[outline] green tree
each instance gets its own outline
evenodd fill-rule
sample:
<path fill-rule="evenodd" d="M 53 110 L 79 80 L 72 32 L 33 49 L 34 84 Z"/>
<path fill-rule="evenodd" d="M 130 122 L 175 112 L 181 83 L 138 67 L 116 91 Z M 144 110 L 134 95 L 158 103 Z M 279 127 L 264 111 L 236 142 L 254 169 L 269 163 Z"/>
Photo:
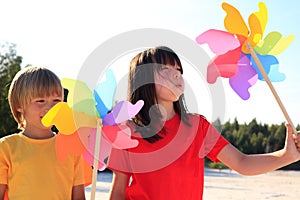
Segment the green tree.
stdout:
<path fill-rule="evenodd" d="M 16 132 L 17 132 L 17 125 L 10 111 L 9 104 L 7 98 L 7 96 L 10 84 L 13 78 L 17 72 L 21 69 L 22 57 L 17 55 L 16 49 L 16 45 L 11 43 L 3 43 L 5 44 L 0 44 L 0 107 L 0 137 Z"/>
<path fill-rule="evenodd" d="M 284 123 L 282 123 L 278 128 L 274 134 L 274 145 L 272 150 L 275 151 L 280 149 L 284 147 L 285 140 L 286 134 L 286 128 Z"/>
<path fill-rule="evenodd" d="M 266 139 L 264 137 L 263 133 L 259 132 L 258 134 L 252 134 L 250 139 L 250 143 L 251 153 L 265 153 L 266 145 Z"/>
<path fill-rule="evenodd" d="M 222 124 L 220 119 L 218 117 L 212 124 L 220 133 L 222 130 Z"/>
<path fill-rule="evenodd" d="M 239 124 L 237 118 L 234 118 L 233 127 L 234 130 L 238 131 L 239 129 Z"/>

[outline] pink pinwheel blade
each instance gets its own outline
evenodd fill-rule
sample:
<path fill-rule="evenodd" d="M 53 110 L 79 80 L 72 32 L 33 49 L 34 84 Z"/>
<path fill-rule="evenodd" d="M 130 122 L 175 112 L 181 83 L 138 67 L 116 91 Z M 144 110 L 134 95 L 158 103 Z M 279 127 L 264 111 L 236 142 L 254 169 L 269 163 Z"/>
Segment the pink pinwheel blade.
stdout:
<path fill-rule="evenodd" d="M 112 125 L 121 123 L 135 116 L 140 110 L 144 104 L 145 103 L 141 100 L 140 100 L 134 104 L 134 105 L 128 101 L 120 101 L 109 114 L 107 114 L 103 121 L 103 125 L 105 126 L 108 125 Z"/>
<path fill-rule="evenodd" d="M 102 133 L 110 143 L 111 144 L 116 148 L 123 149 L 135 147 L 138 145 L 138 141 L 136 140 L 131 139 L 131 131 L 129 127 L 125 125 L 121 125 L 117 126 L 103 126 L 102 131 Z"/>
<path fill-rule="evenodd" d="M 110 154 L 112 147 L 113 146 L 120 149 L 130 148 L 135 147 L 139 144 L 137 140 L 132 140 L 130 136 L 131 132 L 128 126 L 124 125 L 121 126 L 103 126 L 102 129 L 101 139 L 100 144 L 100 148 L 98 162 L 98 170 L 103 171 L 106 167 L 105 160 Z M 91 129 L 91 132 L 89 138 L 87 147 L 87 151 L 84 152 L 83 155 L 86 161 L 92 166 L 94 165 L 94 156 L 96 137 L 96 129 Z"/>
<path fill-rule="evenodd" d="M 212 52 L 218 55 L 224 54 L 230 50 L 236 49 L 236 48 L 240 46 L 239 40 L 232 34 L 228 32 L 223 31 L 219 30 L 212 29 L 208 30 L 203 33 L 196 38 L 196 42 L 199 44 L 203 44 L 207 43 Z"/>
<path fill-rule="evenodd" d="M 237 71 L 238 67 L 238 60 L 240 59 L 241 51 L 240 53 L 240 48 L 238 48 L 228 52 L 225 54 L 217 56 L 209 65 L 207 69 L 207 82 L 210 83 L 215 83 L 217 78 L 220 77 L 229 78 L 235 75 Z"/>
<path fill-rule="evenodd" d="M 111 145 L 103 135 L 101 135 L 100 149 L 99 153 L 98 164 L 98 170 L 103 171 L 106 167 L 106 165 L 104 161 L 108 156 L 110 153 L 112 147 Z M 92 129 L 89 137 L 87 149 L 83 154 L 83 156 L 88 163 L 92 166 L 94 165 L 94 155 L 96 139 L 96 131 L 97 129 L 93 128 L 95 129 Z"/>
<path fill-rule="evenodd" d="M 238 66 L 238 70 L 235 76 L 231 77 L 229 80 L 230 85 L 235 92 L 244 100 L 246 100 L 250 98 L 249 88 L 255 84 L 257 80 L 257 74 L 255 70 L 255 69 L 252 68 L 250 64 L 250 61 L 247 56 L 244 55 L 240 60 Z"/>

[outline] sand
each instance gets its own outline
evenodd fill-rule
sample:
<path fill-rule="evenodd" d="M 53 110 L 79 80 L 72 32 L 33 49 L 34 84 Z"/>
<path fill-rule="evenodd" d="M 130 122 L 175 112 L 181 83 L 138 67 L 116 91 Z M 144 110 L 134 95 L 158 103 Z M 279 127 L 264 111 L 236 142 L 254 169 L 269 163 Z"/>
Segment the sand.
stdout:
<path fill-rule="evenodd" d="M 227 200 L 259 200 L 263 199 L 286 200 L 300 200 L 300 171 L 284 171 L 280 170 L 257 176 L 242 176 L 231 170 L 221 170 L 205 169 L 205 179 L 203 200 L 214 200 L 218 199 Z M 111 173 L 103 172 L 99 173 L 97 185 L 96 198 L 98 200 L 105 200 L 109 199 L 109 195 L 108 195 L 111 184 Z M 90 200 L 90 187 L 86 187 L 86 198 Z"/>

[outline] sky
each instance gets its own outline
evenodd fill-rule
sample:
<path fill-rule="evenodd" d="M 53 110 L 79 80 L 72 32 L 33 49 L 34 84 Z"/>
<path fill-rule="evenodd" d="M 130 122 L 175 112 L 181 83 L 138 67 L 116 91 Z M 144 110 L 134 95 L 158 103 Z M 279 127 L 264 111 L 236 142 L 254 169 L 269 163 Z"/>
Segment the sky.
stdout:
<path fill-rule="evenodd" d="M 225 30 L 223 23 L 225 13 L 221 7 L 223 1 L 215 0 L 187 0 L 183 1 L 177 0 L 153 0 L 149 1 L 137 0 L 118 1 L 114 0 L 101 1 L 97 0 L 76 1 L 66 0 L 39 1 L 31 0 L 24 1 L 20 0 L 12 0 L 8 1 L 0 0 L 1 10 L 0 14 L 1 20 L 0 42 L 9 42 L 17 44 L 17 54 L 23 57 L 23 67 L 28 64 L 42 66 L 46 66 L 57 74 L 61 78 L 77 78 L 84 62 L 95 49 L 113 37 L 128 31 L 147 28 L 166 29 L 183 35 L 193 40 L 201 33 L 211 28 Z M 285 36 L 292 34 L 296 37 L 289 47 L 282 53 L 276 56 L 280 64 L 279 71 L 285 73 L 286 77 L 285 81 L 273 84 L 282 102 L 295 125 L 300 124 L 300 109 L 298 105 L 298 100 L 300 92 L 300 80 L 298 76 L 300 71 L 297 60 L 298 47 L 300 43 L 300 30 L 297 25 L 300 18 L 299 8 L 300 2 L 296 0 L 265 0 L 269 16 L 265 34 L 277 30 Z M 230 87 L 227 79 L 219 79 L 224 87 L 225 98 L 221 100 L 225 111 L 221 117 L 222 121 L 237 119 L 240 123 L 249 122 L 255 118 L 259 123 L 278 124 L 286 121 L 270 90 L 265 82 L 259 81 L 250 89 L 251 96 L 249 100 L 245 101 L 239 98 Z M 195 74 L 192 67 L 187 67 L 184 74 L 185 79 L 197 101 L 197 105 L 188 96 L 187 101 L 190 111 L 204 114 L 210 121 L 216 120 L 213 112 L 214 106 L 210 100 L 210 95 L 205 77 Z M 129 61 L 136 52 L 127 52 L 115 59 L 109 67 L 113 69 L 118 81 L 123 80 L 126 74 Z M 240 11 L 246 22 L 249 15 L 253 12 L 258 10 L 258 0 L 229 0 L 225 2 L 234 6 Z M 119 87 L 116 98 L 122 98 L 124 88 Z M 212 56 L 207 47 L 203 46 L 208 55 Z M 184 67 L 189 64 L 189 60 L 184 60 Z M 103 53 L 103 59 L 107 55 Z"/>

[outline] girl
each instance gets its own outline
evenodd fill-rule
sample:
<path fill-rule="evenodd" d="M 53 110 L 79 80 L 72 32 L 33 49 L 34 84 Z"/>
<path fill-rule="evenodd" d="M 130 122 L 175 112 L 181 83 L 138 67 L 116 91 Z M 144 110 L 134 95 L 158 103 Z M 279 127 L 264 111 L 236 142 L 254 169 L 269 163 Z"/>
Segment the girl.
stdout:
<path fill-rule="evenodd" d="M 136 148 L 125 150 L 113 149 L 110 157 L 108 167 L 114 171 L 113 183 L 110 196 L 111 200 L 131 199 L 140 200 L 163 200 L 168 199 L 177 200 L 201 200 L 203 192 L 204 166 L 204 157 L 206 156 L 215 162 L 221 161 L 229 167 L 243 175 L 255 175 L 268 172 L 292 163 L 300 159 L 299 146 L 300 138 L 293 136 L 291 128 L 287 124 L 287 133 L 285 147 L 281 150 L 272 153 L 256 155 L 246 155 L 238 150 L 219 134 L 217 130 L 202 116 L 197 114 L 189 114 L 184 103 L 184 82 L 182 77 L 183 71 L 180 60 L 173 50 L 167 47 L 155 47 L 140 53 L 131 60 L 129 72 L 128 100 L 134 104 L 140 99 L 144 100 L 144 107 L 128 124 L 133 133 L 132 137 L 140 142 Z"/>

